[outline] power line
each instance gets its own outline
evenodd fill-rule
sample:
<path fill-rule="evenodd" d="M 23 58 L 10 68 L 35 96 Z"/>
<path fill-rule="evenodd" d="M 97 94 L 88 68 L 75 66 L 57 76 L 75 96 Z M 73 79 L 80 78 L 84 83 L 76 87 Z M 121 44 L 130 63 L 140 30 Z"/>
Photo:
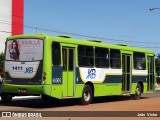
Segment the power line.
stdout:
<path fill-rule="evenodd" d="M 110 38 L 101 37 L 95 36 L 86 35 L 74 33 L 72 33 L 60 31 L 55 30 L 51 29 L 44 28 L 31 25 L 24 25 L 24 27 L 28 28 L 32 28 L 32 29 L 45 31 L 57 33 L 66 34 L 78 36 L 86 37 L 96 39 L 111 40 L 111 41 L 126 42 L 134 43 L 147 44 L 160 44 L 160 43 L 146 42 L 140 42 L 128 40 L 122 40 Z M 8 22 L 10 21 L 4 21 L 3 20 L 4 24 L 8 24 L 12 25 L 12 24 Z M 17 21 L 16 20 L 17 23 L 21 24 L 23 23 L 21 23 Z M 7 22 L 9 23 L 4 23 Z M 0 21 L 2 21 L 1 19 Z"/>
<path fill-rule="evenodd" d="M 24 16 L 20 16 L 12 14 L 11 17 L 8 16 L 8 15 L 1 13 L 0 12 L 1 16 L 2 19 L 2 17 L 7 18 L 16 17 L 17 18 L 24 18 Z"/>
<path fill-rule="evenodd" d="M 156 42 L 158 43 L 155 43 L 151 42 L 153 43 L 149 42 L 140 42 L 128 40 L 122 40 L 109 38 L 94 36 L 86 35 L 74 33 L 66 32 L 59 31 L 55 30 L 49 29 L 39 27 L 37 28 L 43 31 L 53 32 L 57 33 L 66 34 L 78 36 L 86 37 L 95 39 L 99 39 L 108 40 L 122 42 L 131 42 L 145 44 L 160 44 L 160 43 Z"/>
<path fill-rule="evenodd" d="M 7 33 L 11 33 L 13 32 L 5 31 L 1 31 L 0 29 L 0 32 Z"/>
<path fill-rule="evenodd" d="M 121 42 L 128 42 L 133 43 L 148 44 L 160 44 L 160 43 L 156 42 L 158 43 L 155 43 L 151 42 L 153 43 L 149 42 L 140 42 L 128 40 L 121 40 L 108 38 L 95 36 L 86 35 L 74 33 L 67 32 L 54 30 L 53 29 L 49 29 L 35 26 L 31 25 L 24 25 L 25 28 L 28 28 L 38 30 L 44 31 L 57 33 L 66 34 L 78 36 L 91 38 L 94 39 L 98 39 L 109 40 L 114 41 L 118 42 L 116 41 Z M 5 24 L 11 25 L 13 24 L 8 21 L 6 21 L 0 20 L 0 23 Z M 2 31 L 1 32 L 11 33 L 12 32 Z M 22 24 L 19 22 L 17 22 L 17 24 Z M 143 47 L 146 48 L 150 48 L 148 47 Z M 138 46 L 141 47 L 143 46 Z"/>
<path fill-rule="evenodd" d="M 53 29 L 49 29 L 35 26 L 31 25 L 24 25 L 24 27 L 34 29 L 37 31 L 38 30 L 46 31 L 51 32 L 65 34 L 73 35 L 77 36 L 86 37 L 94 39 L 100 39 L 107 40 L 122 42 L 136 43 L 145 44 L 160 44 L 160 43 L 156 42 L 158 43 L 148 42 L 141 42 L 129 40 L 122 40 L 110 38 L 103 37 L 93 36 L 80 34 L 67 32 L 54 30 Z M 12 25 L 12 24 L 8 22 L 10 21 L 4 21 L 3 20 L 4 24 L 8 24 Z M 21 23 L 17 21 L 15 21 L 19 24 L 23 24 Z M 18 17 L 20 16 L 16 16 L 14 17 Z M 4 23 L 7 22 L 9 23 Z M 0 21 L 2 21 L 1 19 Z"/>
<path fill-rule="evenodd" d="M 147 47 L 143 46 L 131 46 L 134 47 L 146 48 L 150 48 L 159 49 L 160 47 L 154 47 L 156 46 L 151 47 L 145 46 Z M 3 31 L 0 30 L 0 32 L 8 33 L 12 33 L 13 32 Z M 27 28 L 31 28 L 33 27 L 29 27 Z"/>
<path fill-rule="evenodd" d="M 134 47 L 147 48 L 151 48 L 160 49 L 160 47 L 158 46 L 152 46 L 154 47 L 148 46 L 131 46 Z"/>

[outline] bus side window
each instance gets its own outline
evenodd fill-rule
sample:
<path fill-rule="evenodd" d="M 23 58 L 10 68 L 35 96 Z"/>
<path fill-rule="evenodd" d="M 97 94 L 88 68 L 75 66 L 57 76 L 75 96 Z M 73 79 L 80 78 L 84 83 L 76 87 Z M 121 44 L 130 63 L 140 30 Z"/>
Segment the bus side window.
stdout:
<path fill-rule="evenodd" d="M 145 70 L 146 68 L 146 63 L 145 54 L 143 53 L 138 52 L 134 52 L 133 56 L 134 58 L 134 69 L 139 70 Z"/>
<path fill-rule="evenodd" d="M 60 66 L 61 62 L 61 58 L 60 55 L 61 57 L 60 52 L 60 43 L 56 42 L 53 42 L 52 45 L 52 64 L 55 66 Z"/>
<path fill-rule="evenodd" d="M 103 48 L 97 47 L 95 49 L 95 66 L 99 68 L 108 68 L 109 66 L 109 52 L 107 48 Z"/>
<path fill-rule="evenodd" d="M 93 47 L 89 46 L 87 46 L 79 45 L 78 48 L 78 63 L 80 67 L 93 67 L 94 63 L 94 60 L 93 57 L 94 59 L 93 55 L 94 57 L 93 51 Z"/>
<path fill-rule="evenodd" d="M 120 58 L 121 54 L 120 56 L 120 50 L 116 50 L 112 49 L 110 51 L 110 64 L 111 68 L 116 68 L 117 69 L 121 68 L 121 56 Z"/>

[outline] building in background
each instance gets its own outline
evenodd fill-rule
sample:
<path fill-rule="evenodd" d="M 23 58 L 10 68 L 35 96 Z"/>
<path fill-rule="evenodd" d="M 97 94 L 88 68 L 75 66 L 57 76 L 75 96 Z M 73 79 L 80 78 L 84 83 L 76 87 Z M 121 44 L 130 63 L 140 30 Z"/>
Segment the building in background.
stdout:
<path fill-rule="evenodd" d="M 24 0 L 0 0 L 0 10 L 1 8 L 0 13 L 0 53 L 3 52 L 4 52 L 5 45 L 5 41 L 7 37 L 12 35 L 23 34 L 24 28 Z"/>

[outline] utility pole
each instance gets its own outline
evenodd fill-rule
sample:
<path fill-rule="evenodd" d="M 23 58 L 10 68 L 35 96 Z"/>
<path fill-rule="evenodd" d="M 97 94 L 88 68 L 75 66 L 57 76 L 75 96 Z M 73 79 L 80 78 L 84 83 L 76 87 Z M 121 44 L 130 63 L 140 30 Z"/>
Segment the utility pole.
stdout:
<path fill-rule="evenodd" d="M 38 27 L 36 25 L 35 30 L 36 28 L 36 34 L 38 34 Z"/>

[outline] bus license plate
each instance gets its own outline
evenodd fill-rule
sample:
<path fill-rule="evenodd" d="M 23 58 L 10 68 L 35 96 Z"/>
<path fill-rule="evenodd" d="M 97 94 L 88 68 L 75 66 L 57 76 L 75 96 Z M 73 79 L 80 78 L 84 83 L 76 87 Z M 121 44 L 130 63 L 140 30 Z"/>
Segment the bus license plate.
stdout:
<path fill-rule="evenodd" d="M 18 91 L 22 93 L 26 93 L 27 91 L 27 89 L 25 88 L 18 88 Z"/>

